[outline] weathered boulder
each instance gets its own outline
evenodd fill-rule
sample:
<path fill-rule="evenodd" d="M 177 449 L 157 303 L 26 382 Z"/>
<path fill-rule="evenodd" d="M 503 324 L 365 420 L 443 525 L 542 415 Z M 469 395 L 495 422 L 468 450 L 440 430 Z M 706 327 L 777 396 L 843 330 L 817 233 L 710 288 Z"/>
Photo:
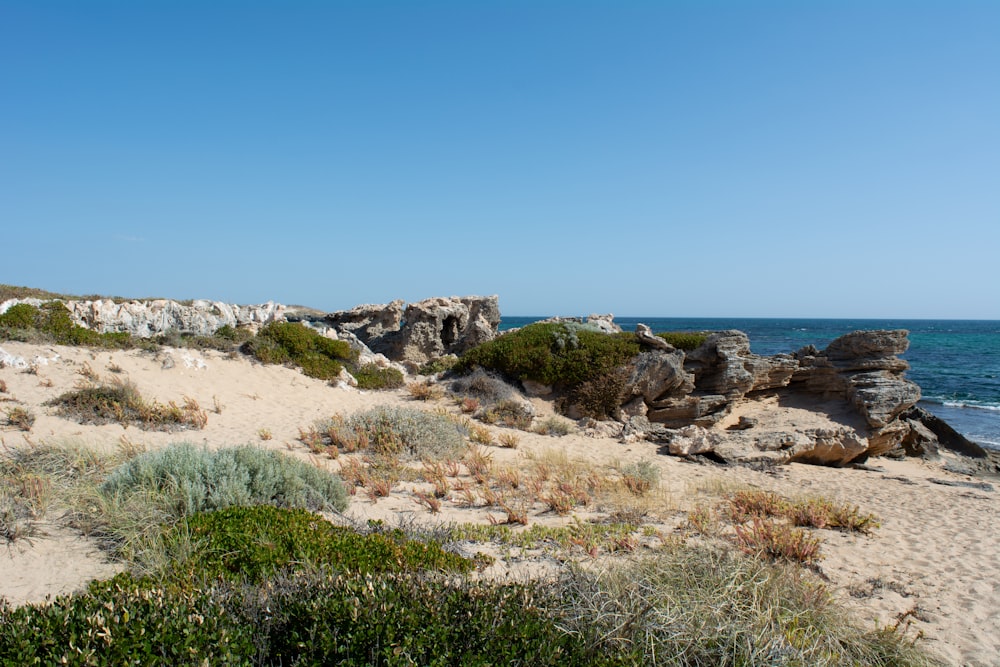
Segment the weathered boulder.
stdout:
<path fill-rule="evenodd" d="M 989 454 L 983 447 L 969 440 L 957 432 L 942 419 L 920 407 L 914 406 L 902 414 L 901 418 L 909 422 L 916 422 L 932 433 L 940 446 L 957 453 L 976 459 L 987 459 Z"/>
<path fill-rule="evenodd" d="M 689 426 L 674 431 L 668 435 L 666 442 L 668 451 L 672 454 L 682 456 L 707 456 L 725 463 L 744 464 L 781 464 L 793 461 L 838 466 L 852 462 L 864 456 L 867 449 L 867 442 L 849 427 L 813 428 L 800 431 L 780 431 L 725 433 L 696 426 Z"/>
<path fill-rule="evenodd" d="M 728 413 L 731 402 L 727 397 L 715 394 L 690 396 L 663 399 L 652 402 L 646 416 L 651 422 L 658 422 L 669 428 L 678 428 L 689 425 L 710 426 L 720 421 Z"/>
<path fill-rule="evenodd" d="M 750 392 L 777 388 L 788 385 L 799 366 L 799 361 L 791 355 L 762 356 L 751 353 L 749 337 L 743 332 L 731 330 L 712 333 L 699 348 L 688 353 L 685 366 L 695 374 L 695 387 L 697 391 L 712 394 L 722 394 L 734 401 Z"/>
<path fill-rule="evenodd" d="M 500 318 L 498 296 L 432 298 L 407 305 L 398 300 L 386 305 L 363 305 L 350 310 L 326 314 L 320 318 L 324 323 L 341 331 L 350 331 L 374 351 L 384 354 L 394 361 L 417 365 L 448 354 L 460 354 L 471 348 L 488 341 L 497 335 Z"/>
<path fill-rule="evenodd" d="M 800 364 L 792 378 L 793 383 L 811 393 L 841 397 L 853 405 L 865 418 L 872 429 L 882 429 L 921 399 L 919 386 L 902 376 L 908 368 L 907 362 L 896 357 L 908 348 L 908 333 L 904 330 L 880 331 L 853 331 L 836 339 L 822 352 L 810 347 L 799 350 L 795 356 Z"/>
<path fill-rule="evenodd" d="M 638 341 L 642 346 L 665 351 L 670 352 L 674 351 L 674 347 L 664 339 L 654 335 L 650 327 L 644 324 L 637 324 L 635 333 Z"/>
<path fill-rule="evenodd" d="M 641 396 L 650 404 L 661 398 L 675 394 L 681 396 L 690 393 L 694 387 L 694 375 L 684 369 L 685 354 L 681 350 L 672 350 L 654 349 L 642 352 L 629 362 L 628 371 L 626 401 L 635 396 Z"/>
<path fill-rule="evenodd" d="M 401 300 L 395 300 L 387 304 L 378 305 L 370 304 L 363 304 L 346 311 L 338 311 L 315 318 L 338 331 L 351 333 L 367 345 L 370 341 L 379 339 L 387 334 L 399 331 L 402 325 L 405 302 Z"/>

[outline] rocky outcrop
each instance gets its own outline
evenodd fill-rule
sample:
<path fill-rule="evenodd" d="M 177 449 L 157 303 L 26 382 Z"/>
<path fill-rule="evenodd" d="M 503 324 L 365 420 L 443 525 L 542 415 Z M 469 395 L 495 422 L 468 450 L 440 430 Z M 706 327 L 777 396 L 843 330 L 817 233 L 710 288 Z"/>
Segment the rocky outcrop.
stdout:
<path fill-rule="evenodd" d="M 810 347 L 795 353 L 800 365 L 792 379 L 793 385 L 812 393 L 845 400 L 852 405 L 868 424 L 870 446 L 867 455 L 874 456 L 888 452 L 900 446 L 911 430 L 897 418 L 915 405 L 920 398 L 920 387 L 903 376 L 909 364 L 896 356 L 908 350 L 908 332 L 904 330 L 887 331 L 858 331 L 847 334 L 835 340 L 822 352 Z"/>
<path fill-rule="evenodd" d="M 216 301 L 198 300 L 187 303 L 163 299 L 119 302 L 109 299 L 92 300 L 66 300 L 62 302 L 69 311 L 73 320 L 77 325 L 103 333 L 112 332 L 126 332 L 136 337 L 147 338 L 173 331 L 199 335 L 210 335 L 223 326 L 257 328 L 270 322 L 284 320 L 284 306 L 271 302 L 259 305 L 236 305 Z M 38 306 L 44 302 L 37 299 L 26 299 L 21 301 L 11 300 L 0 305 L 0 312 L 19 302 Z"/>
<path fill-rule="evenodd" d="M 373 351 L 385 355 L 391 360 L 416 366 L 447 354 L 460 354 L 495 337 L 499 328 L 500 314 L 497 296 L 481 297 L 471 296 L 428 299 L 407 305 L 398 300 L 386 305 L 366 305 L 313 318 L 337 330 L 351 332 Z"/>
<path fill-rule="evenodd" d="M 684 456 L 703 455 L 725 461 L 747 463 L 799 461 L 839 466 L 898 450 L 934 452 L 934 429 L 911 411 L 920 397 L 919 387 L 904 377 L 908 364 L 897 356 L 908 348 L 907 331 L 857 331 L 838 338 L 821 351 L 809 346 L 793 354 L 762 356 L 751 353 L 748 335 L 737 330 L 712 333 L 698 349 L 685 353 L 664 345 L 646 326 L 637 327 L 637 339 L 645 349 L 632 363 L 620 417 L 633 430 L 644 430 L 648 438 L 666 443 L 669 452 Z M 749 423 L 727 432 L 714 429 L 741 400 L 765 393 L 773 395 L 810 395 L 858 416 L 823 428 L 775 429 Z"/>
<path fill-rule="evenodd" d="M 705 456 L 723 463 L 751 465 L 774 465 L 796 462 L 838 466 L 856 459 L 865 453 L 868 447 L 867 441 L 854 430 L 846 426 L 760 432 L 723 432 L 694 425 L 671 431 L 664 440 L 668 453 L 680 456 Z"/>

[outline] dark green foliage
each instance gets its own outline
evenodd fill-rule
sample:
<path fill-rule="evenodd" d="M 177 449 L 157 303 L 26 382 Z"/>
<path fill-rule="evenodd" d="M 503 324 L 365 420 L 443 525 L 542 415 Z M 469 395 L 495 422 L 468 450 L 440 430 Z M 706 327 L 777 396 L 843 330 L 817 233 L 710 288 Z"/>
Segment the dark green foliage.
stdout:
<path fill-rule="evenodd" d="M 212 451 L 189 444 L 177 444 L 155 451 L 144 453 L 113 471 L 100 489 L 105 496 L 112 497 L 134 494 L 158 494 L 170 499 L 167 504 L 173 517 L 187 516 L 200 511 L 220 509 L 234 506 L 264 504 L 293 508 L 345 510 L 348 503 L 347 494 L 339 477 L 325 470 L 277 452 L 248 445 L 220 449 Z"/>
<path fill-rule="evenodd" d="M 596 643 L 588 631 L 573 636 L 559 629 L 558 618 L 542 610 L 555 602 L 545 586 L 445 580 L 416 574 L 338 575 L 320 572 L 302 572 L 275 577 L 257 586 L 221 581 L 203 592 L 182 581 L 165 585 L 125 574 L 91 586 L 87 593 L 57 598 L 52 604 L 0 609 L 0 665 L 53 664 L 86 665 L 166 664 L 173 665 L 274 665 L 409 666 L 565 665 L 569 667 L 636 664 L 623 655 L 613 656 L 587 647 Z"/>
<path fill-rule="evenodd" d="M 233 507 L 213 512 L 198 513 L 188 518 L 173 529 L 167 539 L 192 539 L 195 547 L 191 555 L 176 566 L 185 572 L 181 576 L 227 577 L 257 582 L 285 568 L 307 564 L 317 567 L 330 567 L 339 572 L 374 573 L 428 570 L 435 571 L 469 572 L 474 562 L 442 549 L 439 544 L 406 539 L 399 532 L 363 535 L 346 528 L 335 526 L 318 515 L 303 509 L 284 509 L 263 505 L 251 507 Z"/>
<path fill-rule="evenodd" d="M 0 316 L 0 327 L 5 327 L 19 329 L 27 329 L 35 327 L 36 320 L 38 316 L 39 312 L 38 308 L 29 304 L 20 303 L 12 306 Z"/>
<path fill-rule="evenodd" d="M 343 368 L 342 362 L 352 362 L 357 359 L 357 354 L 346 341 L 332 340 L 321 335 L 312 329 L 300 323 L 282 322 L 272 322 L 266 326 L 252 339 L 244 345 L 244 350 L 262 362 L 273 364 L 290 362 L 300 366 L 306 375 L 320 379 L 331 380 L 337 377 Z"/>
<path fill-rule="evenodd" d="M 0 665 L 13 667 L 32 664 L 101 665 L 247 665 L 253 657 L 255 628 L 232 617 L 230 610 L 231 602 L 217 590 L 200 591 L 192 588 L 165 590 L 146 580 L 136 580 L 126 574 L 107 581 L 94 583 L 86 594 L 57 597 L 52 603 L 0 609 Z"/>
<path fill-rule="evenodd" d="M 373 363 L 369 363 L 356 368 L 352 373 L 361 389 L 379 390 L 384 389 L 394 389 L 403 386 L 404 382 L 403 374 L 397 369 L 390 367 L 383 368 Z"/>
<path fill-rule="evenodd" d="M 535 323 L 505 334 L 464 354 L 456 367 L 457 371 L 468 371 L 477 366 L 500 372 L 507 376 L 520 380 L 527 379 L 564 389 L 572 389 L 623 364 L 640 352 L 634 333 L 608 334 L 589 326 L 572 323 Z"/>
<path fill-rule="evenodd" d="M 705 332 L 663 332 L 655 334 L 676 348 L 685 351 L 693 351 L 702 345 L 707 339 L 709 334 Z"/>
<path fill-rule="evenodd" d="M 26 304 L 17 304 L 8 309 L 0 318 L 0 337 L 31 341 L 43 341 L 66 345 L 84 345 L 88 346 L 121 349 L 134 346 L 134 342 L 130 334 L 121 332 L 106 333 L 102 334 L 74 324 L 70 311 L 61 302 L 52 301 L 37 307 Z"/>

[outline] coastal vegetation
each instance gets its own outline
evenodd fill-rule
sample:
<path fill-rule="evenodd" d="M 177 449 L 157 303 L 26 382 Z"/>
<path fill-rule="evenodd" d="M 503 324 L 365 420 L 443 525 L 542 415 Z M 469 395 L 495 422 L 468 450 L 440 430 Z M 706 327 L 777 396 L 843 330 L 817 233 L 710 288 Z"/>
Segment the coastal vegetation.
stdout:
<path fill-rule="evenodd" d="M 523 454 L 520 466 L 497 465 L 489 447 L 462 444 L 461 416 L 417 411 L 368 411 L 357 419 L 332 419 L 328 429 L 381 445 L 344 453 L 339 477 L 287 455 L 248 446 L 211 451 L 187 444 L 148 453 L 125 442 L 117 452 L 102 455 L 82 446 L 42 444 L 6 451 L 0 459 L 0 515 L 6 540 L 31 539 L 32 525 L 49 517 L 97 538 L 127 571 L 71 596 L 16 608 L 0 604 L 0 663 L 115 664 L 116 657 L 183 664 L 282 664 L 336 660 L 340 664 L 491 664 L 630 665 L 771 664 L 779 655 L 786 664 L 859 664 L 922 665 L 934 663 L 906 636 L 904 625 L 864 629 L 841 612 L 819 578 L 793 561 L 736 546 L 735 529 L 667 535 L 643 522 L 677 507 L 660 494 L 657 469 L 645 460 L 602 470 L 556 451 Z M 494 522 L 392 528 L 379 521 L 336 527 L 315 510 L 343 510 L 348 492 L 339 481 L 360 471 L 372 477 L 393 475 L 429 500 L 488 511 Z M 827 516 L 823 524 L 874 528 L 858 510 L 819 500 L 790 501 L 770 493 L 727 489 L 713 510 L 718 522 L 795 521 L 797 514 Z M 493 562 L 474 546 L 491 544 L 523 554 L 535 552 L 564 563 L 557 575 L 515 585 L 473 573 Z M 571 517 L 562 527 L 529 522 L 543 514 Z M 576 510 L 601 510 L 609 519 L 595 522 L 572 517 Z M 628 561 L 595 558 L 613 554 L 634 554 Z M 410 465 L 383 452 L 407 453 Z"/>
<path fill-rule="evenodd" d="M 573 322 L 548 322 L 531 324 L 514 331 L 506 333 L 465 353 L 453 369 L 458 372 L 470 371 L 477 367 L 496 371 L 514 380 L 529 380 L 564 390 L 571 390 L 620 366 L 639 353 L 639 345 L 633 334 L 607 334 L 595 327 Z"/>
<path fill-rule="evenodd" d="M 78 387 L 51 400 L 48 405 L 56 407 L 59 414 L 86 424 L 98 424 L 117 423 L 127 427 L 133 424 L 148 430 L 174 430 L 190 428 L 203 429 L 207 423 L 207 413 L 192 397 L 184 397 L 180 405 L 172 401 L 165 405 L 142 396 L 135 384 L 125 378 L 113 377 L 104 381 L 91 372 L 78 383 Z"/>

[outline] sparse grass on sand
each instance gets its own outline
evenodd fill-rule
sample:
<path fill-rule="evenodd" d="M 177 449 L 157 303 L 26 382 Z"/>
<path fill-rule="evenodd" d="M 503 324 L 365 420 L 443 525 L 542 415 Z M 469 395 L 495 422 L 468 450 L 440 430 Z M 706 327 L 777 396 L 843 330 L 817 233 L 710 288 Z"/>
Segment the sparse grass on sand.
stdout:
<path fill-rule="evenodd" d="M 386 528 L 376 522 L 361 531 L 385 535 L 369 545 L 307 513 L 282 515 L 283 509 L 243 510 L 244 505 L 344 506 L 343 488 L 326 498 L 302 489 L 334 484 L 313 466 L 252 447 L 208 451 L 186 444 L 147 454 L 125 442 L 119 452 L 103 455 L 72 445 L 40 445 L 8 451 L 3 455 L 0 482 L 24 501 L 25 512 L 64 511 L 59 519 L 101 538 L 133 572 L 48 603 L 12 609 L 0 603 L 0 663 L 51 662 L 115 664 L 115 655 L 200 663 L 272 664 L 337 659 L 338 664 L 431 664 L 445 656 L 451 664 L 624 665 L 860 664 L 923 665 L 933 663 L 905 634 L 905 626 L 863 629 L 836 607 L 814 573 L 794 565 L 772 562 L 741 553 L 726 542 L 701 544 L 678 537 L 660 538 L 652 553 L 628 560 L 585 560 L 554 578 L 516 584 L 470 578 L 470 566 L 448 552 L 460 541 L 487 541 L 530 549 L 553 543 L 563 550 L 613 554 L 636 552 L 638 524 L 573 521 L 562 527 L 511 527 L 527 500 L 511 494 L 495 502 L 512 515 L 506 525 L 463 525 L 428 532 Z M 451 459 L 423 464 L 427 476 L 450 482 L 477 469 L 484 480 L 477 493 L 507 493 L 542 482 L 542 496 L 575 486 L 599 495 L 606 484 L 637 500 L 657 493 L 642 463 L 610 469 L 602 480 L 593 468 L 554 450 L 525 460 L 524 469 L 495 466 L 486 448 L 471 449 L 463 462 Z M 337 558 L 349 551 L 360 570 L 329 570 L 323 563 L 327 540 L 337 540 Z M 380 573 L 372 567 L 412 562 L 416 569 Z M 372 458 L 367 467 L 400 465 Z M 433 573 L 444 565 L 453 571 L 444 579 Z M 201 512 L 222 507 L 233 509 L 209 514 Z"/>

